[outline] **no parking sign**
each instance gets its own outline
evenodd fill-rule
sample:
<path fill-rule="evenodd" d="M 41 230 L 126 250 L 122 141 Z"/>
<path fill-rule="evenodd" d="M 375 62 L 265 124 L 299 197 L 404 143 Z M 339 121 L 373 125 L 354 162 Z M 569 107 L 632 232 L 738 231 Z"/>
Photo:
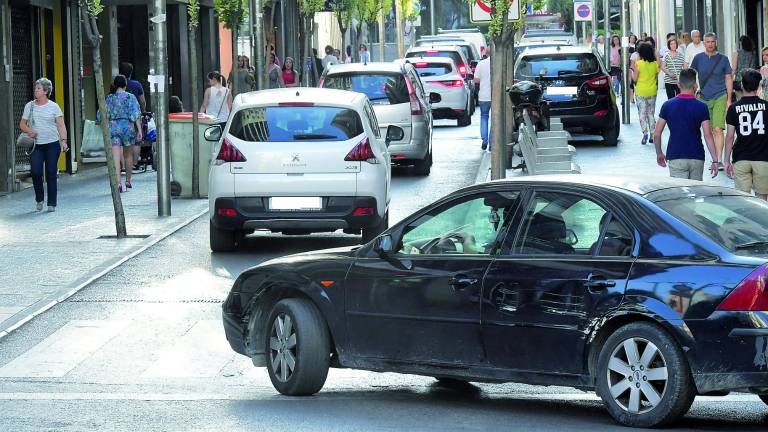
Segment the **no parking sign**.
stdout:
<path fill-rule="evenodd" d="M 593 12 L 592 7 L 592 2 L 576 1 L 574 3 L 574 15 L 575 21 L 591 21 Z"/>

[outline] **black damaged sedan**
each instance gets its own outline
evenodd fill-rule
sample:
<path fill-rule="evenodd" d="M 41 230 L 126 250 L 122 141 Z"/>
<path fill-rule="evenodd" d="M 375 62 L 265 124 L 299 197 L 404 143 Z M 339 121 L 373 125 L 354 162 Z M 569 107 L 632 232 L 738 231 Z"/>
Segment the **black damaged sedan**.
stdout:
<path fill-rule="evenodd" d="M 595 390 L 614 419 L 625 425 L 650 427 L 666 424 L 686 414 L 696 395 L 724 395 L 733 390 L 755 393 L 768 404 L 768 287 L 768 204 L 741 192 L 698 182 L 668 179 L 601 178 L 569 175 L 558 177 L 534 177 L 481 184 L 458 191 L 413 214 L 363 246 L 289 256 L 251 268 L 239 276 L 222 308 L 227 339 L 235 351 L 252 358 L 255 365 L 266 366 L 273 385 L 283 395 L 310 395 L 322 389 L 329 366 L 426 375 L 440 379 L 570 386 Z"/>

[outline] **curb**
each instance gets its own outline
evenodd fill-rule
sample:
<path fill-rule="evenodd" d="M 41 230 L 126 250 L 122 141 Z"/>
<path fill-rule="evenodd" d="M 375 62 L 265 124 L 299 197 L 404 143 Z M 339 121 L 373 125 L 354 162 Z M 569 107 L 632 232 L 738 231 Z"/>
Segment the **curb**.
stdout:
<path fill-rule="evenodd" d="M 491 162 L 491 153 L 483 150 L 483 155 L 481 159 L 475 179 L 474 184 L 483 183 L 489 181 L 490 168 Z"/>
<path fill-rule="evenodd" d="M 47 311 L 56 305 L 62 302 L 126 262 L 190 224 L 208 212 L 207 208 L 160 233 L 151 236 L 139 243 L 133 251 L 106 261 L 99 266 L 90 274 L 84 276 L 67 286 L 34 303 L 0 324 L 0 339 L 8 335 L 37 316 Z"/>

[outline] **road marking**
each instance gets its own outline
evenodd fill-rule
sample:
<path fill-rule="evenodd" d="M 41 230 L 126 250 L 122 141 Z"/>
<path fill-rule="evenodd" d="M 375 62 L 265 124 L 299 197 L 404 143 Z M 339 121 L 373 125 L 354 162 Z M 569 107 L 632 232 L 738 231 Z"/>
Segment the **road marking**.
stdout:
<path fill-rule="evenodd" d="M 230 347 L 225 337 L 221 320 L 202 320 L 196 322 L 185 335 L 180 338 L 174 345 L 161 351 L 159 359 L 142 374 L 143 377 L 175 378 L 182 377 L 215 377 L 224 366 L 234 358 L 235 354 Z"/>
<path fill-rule="evenodd" d="M 0 377 L 62 377 L 84 360 L 94 353 L 115 336 L 131 322 L 126 320 L 107 320 L 103 321 L 91 320 L 75 320 L 69 322 L 26 352 L 0 368 Z"/>

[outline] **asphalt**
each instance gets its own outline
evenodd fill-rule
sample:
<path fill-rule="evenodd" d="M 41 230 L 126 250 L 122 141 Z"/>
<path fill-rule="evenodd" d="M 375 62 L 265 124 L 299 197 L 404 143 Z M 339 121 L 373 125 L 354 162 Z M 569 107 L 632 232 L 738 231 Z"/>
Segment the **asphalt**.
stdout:
<path fill-rule="evenodd" d="M 16 193 L 0 197 L 0 270 L 0 334 L 0 338 L 69 297 L 119 265 L 188 224 L 206 212 L 208 207 L 208 199 L 172 199 L 171 217 L 157 217 L 156 172 L 134 174 L 132 191 L 121 194 L 129 238 L 116 239 L 115 219 L 106 167 L 100 163 L 97 167 L 87 167 L 75 175 L 60 174 L 56 212 L 36 212 L 34 194 L 32 187 Z"/>

